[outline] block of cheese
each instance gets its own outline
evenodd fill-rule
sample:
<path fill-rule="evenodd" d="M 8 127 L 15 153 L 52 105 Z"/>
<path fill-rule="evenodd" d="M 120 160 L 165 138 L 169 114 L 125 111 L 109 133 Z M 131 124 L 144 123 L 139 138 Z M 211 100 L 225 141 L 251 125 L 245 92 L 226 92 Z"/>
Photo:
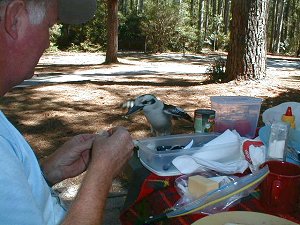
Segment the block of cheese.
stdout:
<path fill-rule="evenodd" d="M 188 189 L 190 193 L 193 197 L 198 198 L 210 191 L 214 190 L 218 188 L 219 188 L 219 183 L 215 181 L 209 179 L 205 177 L 198 175 L 193 175 L 195 176 L 190 176 L 188 179 Z"/>

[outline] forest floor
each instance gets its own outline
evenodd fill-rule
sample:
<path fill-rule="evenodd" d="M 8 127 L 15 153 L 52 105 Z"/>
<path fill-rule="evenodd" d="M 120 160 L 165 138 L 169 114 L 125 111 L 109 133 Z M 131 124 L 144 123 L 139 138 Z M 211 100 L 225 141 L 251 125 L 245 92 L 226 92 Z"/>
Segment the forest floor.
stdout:
<path fill-rule="evenodd" d="M 151 136 L 149 126 L 141 113 L 134 115 L 129 118 L 123 118 L 127 110 L 119 106 L 124 102 L 137 96 L 148 93 L 154 94 L 162 100 L 167 103 L 179 106 L 184 109 L 192 116 L 195 109 L 210 107 L 210 96 L 222 95 L 227 96 L 248 96 L 259 97 L 263 99 L 261 112 L 268 108 L 287 101 L 300 101 L 300 63 L 299 58 L 293 58 L 269 56 L 267 63 L 267 75 L 265 79 L 254 81 L 234 81 L 226 83 L 213 83 L 208 79 L 207 68 L 219 57 L 225 57 L 225 53 L 209 53 L 196 55 L 164 54 L 120 53 L 119 58 L 119 63 L 110 66 L 102 64 L 104 60 L 104 54 L 98 53 L 66 53 L 62 52 L 53 54 L 47 53 L 41 58 L 33 79 L 12 90 L 3 97 L 0 102 L 1 109 L 24 135 L 31 145 L 39 158 L 44 158 L 70 137 L 76 134 L 87 132 L 93 132 L 119 125 L 126 126 L 135 139 Z M 192 125 L 182 121 L 174 123 L 174 133 L 193 133 Z M 124 184 L 122 180 L 112 187 L 112 192 L 123 190 Z M 67 185 L 78 185 L 78 178 L 68 181 Z M 263 124 L 260 117 L 259 124 Z"/>

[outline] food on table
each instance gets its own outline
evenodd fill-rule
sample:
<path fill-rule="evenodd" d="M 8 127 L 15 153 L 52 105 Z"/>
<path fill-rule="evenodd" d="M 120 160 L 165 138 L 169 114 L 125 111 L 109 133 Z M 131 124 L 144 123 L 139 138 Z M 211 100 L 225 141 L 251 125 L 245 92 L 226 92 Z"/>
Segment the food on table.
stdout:
<path fill-rule="evenodd" d="M 193 175 L 195 176 L 190 176 L 188 179 L 188 189 L 190 193 L 193 197 L 198 198 L 207 193 L 210 191 L 214 190 L 219 188 L 219 183 L 208 178 L 198 175 Z"/>

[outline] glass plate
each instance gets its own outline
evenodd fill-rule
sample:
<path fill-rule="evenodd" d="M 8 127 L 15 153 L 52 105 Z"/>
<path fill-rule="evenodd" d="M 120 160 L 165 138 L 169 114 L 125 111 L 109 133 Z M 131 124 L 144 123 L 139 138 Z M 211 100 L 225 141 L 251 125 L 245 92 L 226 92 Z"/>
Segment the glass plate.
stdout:
<path fill-rule="evenodd" d="M 247 225 L 297 225 L 297 224 L 291 221 L 275 216 L 267 214 L 254 212 L 242 211 L 232 211 L 228 212 L 224 212 L 211 215 L 205 217 L 193 223 L 192 225 L 224 225 L 228 224 Z"/>

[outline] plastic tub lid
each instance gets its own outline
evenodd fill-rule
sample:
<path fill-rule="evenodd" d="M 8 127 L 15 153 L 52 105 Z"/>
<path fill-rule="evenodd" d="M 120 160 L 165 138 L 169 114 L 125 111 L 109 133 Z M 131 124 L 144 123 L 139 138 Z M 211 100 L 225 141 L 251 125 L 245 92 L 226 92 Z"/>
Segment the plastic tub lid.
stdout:
<path fill-rule="evenodd" d="M 255 104 L 259 104 L 263 101 L 261 100 L 263 99 L 254 97 L 246 96 L 211 96 L 210 98 L 211 102 L 215 102 L 221 104 Z"/>

